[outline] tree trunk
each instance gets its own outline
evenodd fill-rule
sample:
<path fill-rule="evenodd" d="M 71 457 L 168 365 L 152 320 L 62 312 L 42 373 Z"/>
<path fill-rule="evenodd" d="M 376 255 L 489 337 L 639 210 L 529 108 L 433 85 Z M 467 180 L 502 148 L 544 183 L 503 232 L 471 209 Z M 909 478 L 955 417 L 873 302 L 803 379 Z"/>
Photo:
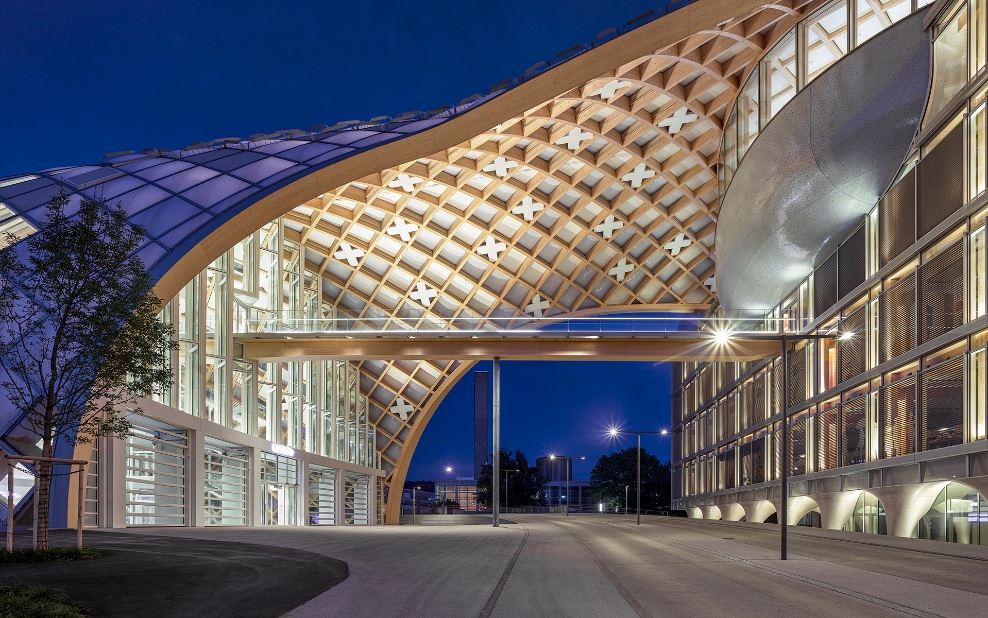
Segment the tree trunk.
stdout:
<path fill-rule="evenodd" d="M 37 508 L 37 529 L 38 549 L 48 549 L 49 511 L 52 463 L 48 461 L 41 461 L 36 469 L 38 476 L 38 493 L 35 497 Z M 49 458 L 53 456 L 53 441 L 45 439 L 42 456 Z"/>

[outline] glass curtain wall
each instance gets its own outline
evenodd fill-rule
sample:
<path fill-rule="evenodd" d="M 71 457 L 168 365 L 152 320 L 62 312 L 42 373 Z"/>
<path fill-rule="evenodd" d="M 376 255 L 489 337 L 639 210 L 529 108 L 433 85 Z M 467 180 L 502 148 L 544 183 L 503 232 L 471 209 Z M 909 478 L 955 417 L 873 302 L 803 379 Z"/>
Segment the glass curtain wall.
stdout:
<path fill-rule="evenodd" d="M 361 465 L 377 466 L 374 432 L 368 420 L 367 398 L 360 393 L 359 373 L 355 365 L 341 361 L 321 361 L 256 363 L 240 357 L 232 339 L 238 334 L 291 330 L 321 330 L 330 328 L 336 316 L 334 306 L 322 299 L 321 274 L 306 266 L 304 247 L 293 239 L 280 218 L 245 238 L 190 281 L 164 309 L 161 318 L 174 324 L 180 348 L 167 361 L 177 368 L 173 391 L 155 398 L 165 404 L 176 403 L 180 411 L 281 445 Z"/>
<path fill-rule="evenodd" d="M 778 112 L 804 87 L 852 50 L 929 3 L 924 0 L 841 0 L 824 5 L 809 15 L 767 53 L 746 79 L 727 118 L 722 144 L 720 172 L 721 192 L 725 191 L 745 154 L 759 133 Z M 967 65 L 965 59 L 958 61 L 954 54 L 959 36 L 967 36 L 959 30 L 967 27 L 965 20 L 944 28 L 945 37 L 941 43 L 944 69 L 940 70 L 946 99 L 957 91 L 952 86 L 959 77 L 963 85 Z M 984 65 L 984 27 L 979 25 L 976 30 L 978 36 L 974 46 L 980 65 Z M 964 0 L 972 3 L 971 11 L 979 17 L 978 25 L 984 22 L 983 0 Z M 963 12 L 966 20 L 966 3 Z"/>
<path fill-rule="evenodd" d="M 914 535 L 917 538 L 965 544 L 988 545 L 988 504 L 978 492 L 968 486 L 958 483 L 949 483 L 942 490 L 927 513 L 918 522 Z"/>

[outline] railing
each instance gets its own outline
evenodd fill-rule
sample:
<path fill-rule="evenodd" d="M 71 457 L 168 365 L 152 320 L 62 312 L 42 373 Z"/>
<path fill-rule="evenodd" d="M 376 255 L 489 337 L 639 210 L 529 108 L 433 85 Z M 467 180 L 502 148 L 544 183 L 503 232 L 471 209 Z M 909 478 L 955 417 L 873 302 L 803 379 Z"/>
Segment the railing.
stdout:
<path fill-rule="evenodd" d="M 653 335 L 706 332 L 714 333 L 728 332 L 734 335 L 800 332 L 810 321 L 788 318 L 742 317 L 738 318 L 716 317 L 701 317 L 694 314 L 672 315 L 626 315 L 595 317 L 573 317 L 569 318 L 520 316 L 492 317 L 458 317 L 444 318 L 425 313 L 417 315 L 406 314 L 382 317 L 341 317 L 323 318 L 288 312 L 272 313 L 239 321 L 236 336 L 243 337 L 258 334 L 316 333 L 327 336 L 360 337 L 385 335 L 441 335 L 463 332 L 477 338 L 486 336 L 531 335 L 554 336 Z"/>

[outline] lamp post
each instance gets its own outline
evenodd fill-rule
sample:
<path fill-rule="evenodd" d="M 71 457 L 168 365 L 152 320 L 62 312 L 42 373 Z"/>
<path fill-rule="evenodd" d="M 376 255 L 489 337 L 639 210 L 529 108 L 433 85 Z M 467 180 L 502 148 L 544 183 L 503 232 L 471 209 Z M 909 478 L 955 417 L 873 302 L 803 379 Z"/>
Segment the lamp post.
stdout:
<path fill-rule="evenodd" d="M 807 333 L 802 334 L 785 332 L 791 327 L 782 322 L 779 326 L 777 333 L 766 334 L 765 338 L 778 340 L 781 345 L 781 406 L 781 468 L 780 472 L 781 494 L 780 508 L 777 517 L 780 528 L 780 560 L 787 560 L 788 546 L 789 468 L 790 464 L 788 419 L 790 407 L 789 402 L 789 345 L 795 342 L 822 339 L 836 339 L 846 341 L 855 337 L 854 331 L 841 331 L 839 327 L 829 332 Z M 722 329 L 713 332 L 713 341 L 719 345 L 729 344 L 733 334 L 730 329 Z"/>
<path fill-rule="evenodd" d="M 566 457 L 566 462 L 567 466 L 566 471 L 565 485 L 566 497 L 566 508 L 565 513 L 568 518 L 569 514 L 570 492 L 571 465 L 572 459 L 571 457 Z M 551 461 L 555 461 L 557 457 L 564 457 L 551 453 L 549 457 Z M 587 457 L 581 455 L 579 459 L 583 460 Z"/>
<path fill-rule="evenodd" d="M 626 491 L 624 507 L 625 513 L 626 516 L 628 513 L 628 493 L 629 487 L 628 485 L 624 486 Z"/>
<path fill-rule="evenodd" d="M 415 518 L 417 507 L 417 491 L 422 488 L 418 486 L 413 486 L 412 491 L 412 525 L 416 524 L 415 523 Z"/>
<path fill-rule="evenodd" d="M 456 498 L 456 503 L 460 505 L 459 486 L 456 482 L 451 485 L 449 484 L 446 485 L 445 494 L 441 497 L 442 503 L 442 514 L 448 514 L 449 495 L 451 487 Z M 455 469 L 451 466 L 445 466 L 445 470 L 448 483 L 453 481 L 452 473 Z M 437 490 L 436 498 L 440 500 L 440 497 Z"/>
<path fill-rule="evenodd" d="M 668 430 L 664 429 L 658 430 L 640 431 L 622 430 L 612 427 L 608 432 L 611 437 L 617 437 L 619 433 L 631 433 L 637 435 L 637 453 L 636 476 L 636 503 L 637 525 L 640 525 L 640 519 L 641 509 L 640 505 L 641 483 L 641 472 L 640 468 L 641 460 L 641 434 L 668 435 Z"/>
<path fill-rule="evenodd" d="M 508 474 L 512 472 L 520 472 L 520 469 L 507 469 L 502 471 L 505 475 L 505 498 L 504 503 L 505 513 L 508 514 Z"/>

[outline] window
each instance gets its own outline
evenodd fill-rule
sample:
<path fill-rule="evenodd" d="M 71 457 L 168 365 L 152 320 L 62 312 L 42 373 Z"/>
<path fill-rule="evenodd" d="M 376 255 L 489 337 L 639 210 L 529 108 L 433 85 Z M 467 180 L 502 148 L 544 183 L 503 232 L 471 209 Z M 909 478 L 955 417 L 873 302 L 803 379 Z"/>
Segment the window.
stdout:
<path fill-rule="evenodd" d="M 791 34 L 779 43 L 767 54 L 762 64 L 767 75 L 767 84 L 768 94 L 766 103 L 767 121 L 775 116 L 795 95 L 797 90 L 796 50 L 795 35 Z"/>
<path fill-rule="evenodd" d="M 857 45 L 861 44 L 910 14 L 910 0 L 868 0 L 858 0 L 856 4 Z"/>
<path fill-rule="evenodd" d="M 984 102 L 986 91 L 982 90 L 975 98 L 971 105 L 977 105 L 969 117 L 970 145 L 969 165 L 970 169 L 970 197 L 972 198 L 982 193 L 988 186 L 986 182 L 986 155 L 988 155 L 988 146 L 986 146 L 986 115 L 986 103 Z"/>
<path fill-rule="evenodd" d="M 950 99 L 963 87 L 967 80 L 967 35 L 968 15 L 966 5 L 961 3 L 956 11 L 946 17 L 936 26 L 933 47 L 933 80 L 929 102 L 924 119 L 924 123 L 936 117 Z"/>
<path fill-rule="evenodd" d="M 988 382 L 988 356 L 983 346 L 969 354 L 968 402 L 969 418 L 969 440 L 980 440 L 986 438 L 986 407 L 988 407 L 986 386 Z"/>
<path fill-rule="evenodd" d="M 722 182 L 721 193 L 725 191 L 730 183 L 737 168 L 737 120 L 735 111 L 732 111 L 724 130 L 723 139 L 723 153 L 721 170 Z"/>
<path fill-rule="evenodd" d="M 759 133 L 759 70 L 757 65 L 750 75 L 738 99 L 738 160 L 740 161 Z"/>
<path fill-rule="evenodd" d="M 830 8 L 819 12 L 813 16 L 804 24 L 806 52 L 805 58 L 806 70 L 806 83 L 809 83 L 847 53 L 848 49 L 848 25 L 847 4 L 845 0 L 835 4 Z"/>

